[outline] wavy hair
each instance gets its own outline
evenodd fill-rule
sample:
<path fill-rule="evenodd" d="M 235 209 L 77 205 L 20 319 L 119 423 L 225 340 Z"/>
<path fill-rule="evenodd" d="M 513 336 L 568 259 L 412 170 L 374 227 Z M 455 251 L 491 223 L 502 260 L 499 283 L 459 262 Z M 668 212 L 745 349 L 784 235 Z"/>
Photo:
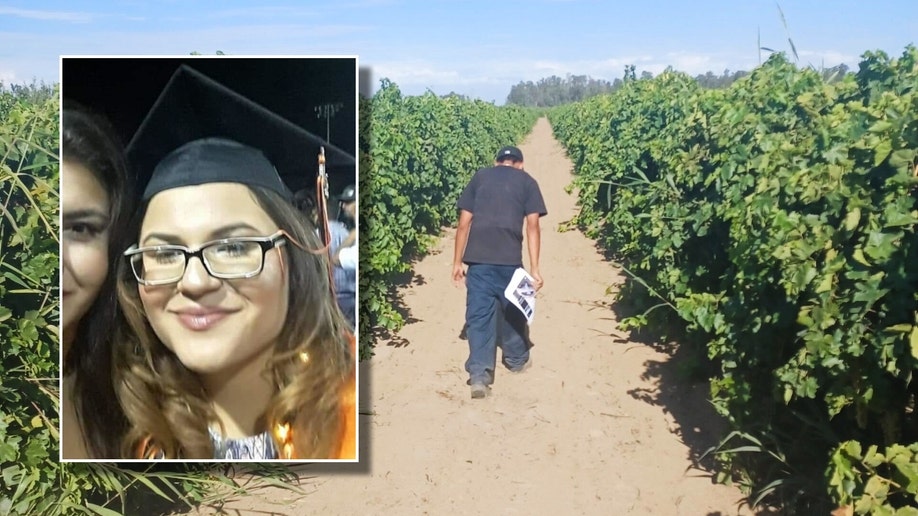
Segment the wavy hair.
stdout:
<path fill-rule="evenodd" d="M 84 443 L 90 456 L 100 458 L 117 457 L 121 436 L 126 428 L 126 419 L 117 401 L 112 382 L 112 343 L 110 329 L 119 318 L 115 292 L 116 277 L 111 266 L 96 298 L 77 326 L 71 346 L 63 362 L 63 374 L 74 374 L 73 399 L 77 420 L 83 431 Z M 63 105 L 61 135 L 62 159 L 83 165 L 103 186 L 109 197 L 109 223 L 108 264 L 115 264 L 125 237 L 125 222 L 129 218 L 132 183 L 129 178 L 122 145 L 108 121 L 98 114 L 81 105 L 68 100 Z"/>
<path fill-rule="evenodd" d="M 327 259 L 313 227 L 294 206 L 272 191 L 258 187 L 248 186 L 255 200 L 277 225 L 308 250 L 292 245 L 279 246 L 288 279 L 289 303 L 284 324 L 276 340 L 265 372 L 276 390 L 259 420 L 258 432 L 271 431 L 279 456 L 292 445 L 290 456 L 281 458 L 308 459 L 337 458 L 348 415 L 346 394 L 354 378 L 356 361 L 347 331 L 347 325 L 330 291 Z M 145 315 L 135 279 L 126 260 L 118 262 L 118 294 L 127 324 L 119 330 L 115 372 L 116 389 L 130 424 L 120 452 L 128 458 L 147 458 L 151 449 L 165 458 L 208 459 L 215 455 L 207 428 L 220 423 L 197 374 L 186 368 L 158 338 Z M 286 423 L 292 431 L 287 442 L 278 437 L 276 430 Z M 145 211 L 144 207 L 132 223 L 133 234 L 137 236 Z"/>

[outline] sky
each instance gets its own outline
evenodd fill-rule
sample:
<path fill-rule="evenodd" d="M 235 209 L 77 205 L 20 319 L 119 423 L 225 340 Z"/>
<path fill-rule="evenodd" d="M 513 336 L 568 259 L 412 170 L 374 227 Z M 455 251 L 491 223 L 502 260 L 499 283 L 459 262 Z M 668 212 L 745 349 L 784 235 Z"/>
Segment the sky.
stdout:
<path fill-rule="evenodd" d="M 289 0 L 203 2 L 190 0 L 140 1 L 0 1 L 0 83 L 58 82 L 59 55 L 186 55 L 190 53 L 246 55 L 357 55 L 362 68 L 369 68 L 373 92 L 384 78 L 396 83 L 404 95 L 457 93 L 502 105 L 514 84 L 552 76 L 583 75 L 610 81 L 623 76 L 625 66 L 633 63 L 639 76 L 644 70 L 656 75 L 669 66 L 692 75 L 752 69 L 770 53 L 760 47 L 791 53 L 789 39 L 793 41 L 801 66 L 829 67 L 844 63 L 855 70 L 863 52 L 877 49 L 897 57 L 918 38 L 918 9 L 912 0 L 834 1 L 800 0 L 658 0 L 618 2 L 597 0 L 444 1 L 376 0 L 341 0 L 323 3 Z"/>

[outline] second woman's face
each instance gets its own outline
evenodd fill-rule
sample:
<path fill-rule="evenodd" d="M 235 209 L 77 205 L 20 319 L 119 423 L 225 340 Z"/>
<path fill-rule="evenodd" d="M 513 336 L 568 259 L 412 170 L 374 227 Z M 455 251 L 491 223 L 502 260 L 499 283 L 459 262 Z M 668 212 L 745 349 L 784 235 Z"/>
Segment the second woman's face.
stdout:
<path fill-rule="evenodd" d="M 267 251 L 262 272 L 253 278 L 224 280 L 210 276 L 199 258 L 189 258 L 184 275 L 177 283 L 158 286 L 139 286 L 139 292 L 148 320 L 159 338 L 189 369 L 203 375 L 225 376 L 249 364 L 271 346 L 280 333 L 287 313 L 288 299 L 287 279 L 281 267 L 281 247 Z M 232 183 L 212 183 L 203 185 L 176 188 L 159 193 L 151 199 L 142 226 L 138 244 L 143 247 L 165 244 L 176 244 L 196 249 L 202 244 L 213 240 L 232 237 L 271 236 L 279 228 L 258 204 L 246 186 Z"/>
<path fill-rule="evenodd" d="M 78 324 L 96 298 L 108 272 L 108 247 L 110 212 L 109 197 L 105 188 L 92 172 L 80 163 L 64 159 L 60 166 L 63 186 L 61 197 L 63 226 L 62 231 L 62 320 L 65 352 Z"/>

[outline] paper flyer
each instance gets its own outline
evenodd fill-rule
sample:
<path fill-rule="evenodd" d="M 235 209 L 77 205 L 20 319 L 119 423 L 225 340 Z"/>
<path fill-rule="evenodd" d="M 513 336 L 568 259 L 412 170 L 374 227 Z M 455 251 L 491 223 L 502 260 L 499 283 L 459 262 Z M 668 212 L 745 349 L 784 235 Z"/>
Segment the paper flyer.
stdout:
<path fill-rule="evenodd" d="M 536 291 L 534 287 L 534 279 L 522 268 L 517 268 L 508 285 L 505 290 L 505 297 L 525 315 L 527 320 L 527 324 L 531 324 L 534 318 L 535 306 L 535 299 Z"/>

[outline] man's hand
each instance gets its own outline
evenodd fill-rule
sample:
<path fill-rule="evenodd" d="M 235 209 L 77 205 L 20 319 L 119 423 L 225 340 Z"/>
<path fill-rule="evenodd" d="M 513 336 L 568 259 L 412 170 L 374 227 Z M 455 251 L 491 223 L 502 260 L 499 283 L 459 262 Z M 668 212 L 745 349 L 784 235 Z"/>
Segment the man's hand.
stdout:
<path fill-rule="evenodd" d="M 530 274 L 534 281 L 534 286 L 537 291 L 541 289 L 544 283 L 544 281 L 539 271 L 534 269 Z"/>
<path fill-rule="evenodd" d="M 452 277 L 455 287 L 459 288 L 460 286 L 465 284 L 465 279 L 466 273 L 464 269 L 462 263 L 453 265 Z"/>
<path fill-rule="evenodd" d="M 345 240 L 341 243 L 339 247 L 342 248 L 349 247 L 355 244 L 357 236 L 356 228 L 350 230 L 348 235 Z"/>
<path fill-rule="evenodd" d="M 529 254 L 530 274 L 533 278 L 534 282 L 534 286 L 537 292 L 543 286 L 544 282 L 540 272 L 540 266 L 539 258 L 541 242 L 540 221 L 540 213 L 532 213 L 526 216 L 525 221 L 527 243 Z"/>
<path fill-rule="evenodd" d="M 454 256 L 452 278 L 455 285 L 458 288 L 460 284 L 465 285 L 465 280 L 466 272 L 463 268 L 463 256 L 467 243 L 473 215 L 470 211 L 464 210 L 460 210 L 460 214 L 456 234 L 454 249 Z"/>

